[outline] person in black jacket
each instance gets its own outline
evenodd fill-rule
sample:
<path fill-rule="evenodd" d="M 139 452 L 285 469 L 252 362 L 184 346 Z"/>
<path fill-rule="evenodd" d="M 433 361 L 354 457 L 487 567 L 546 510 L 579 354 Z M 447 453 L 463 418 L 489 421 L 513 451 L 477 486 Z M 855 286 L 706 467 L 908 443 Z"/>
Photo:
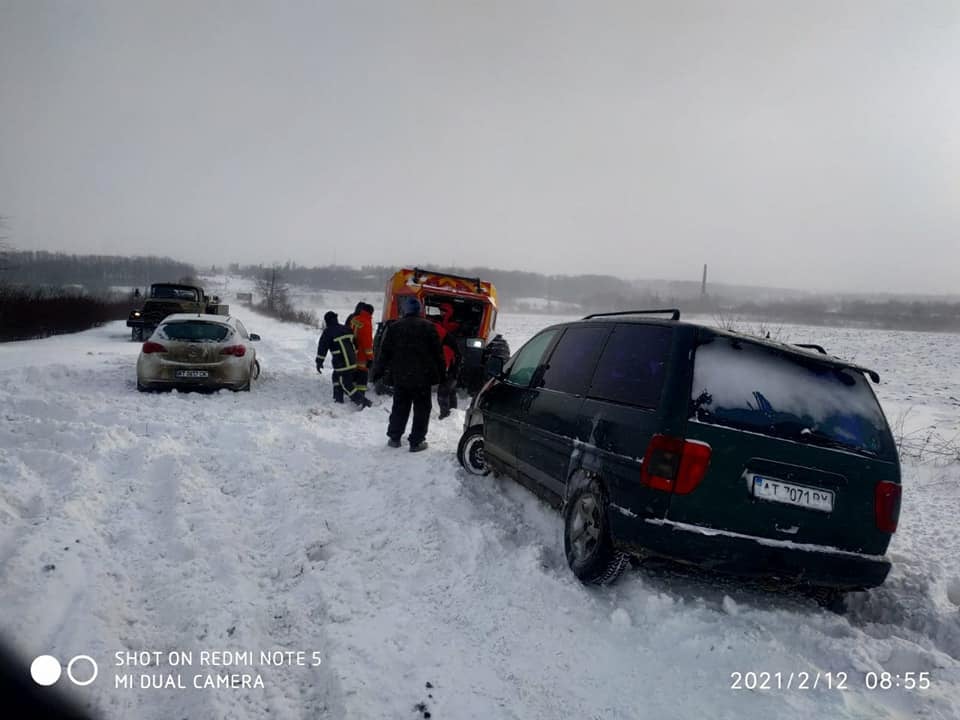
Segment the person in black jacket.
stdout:
<path fill-rule="evenodd" d="M 355 387 L 354 376 L 357 366 L 357 359 L 352 330 L 339 323 L 337 314 L 331 311 L 324 315 L 324 330 L 319 340 L 316 358 L 316 367 L 318 372 L 322 373 L 324 358 L 330 351 L 333 365 L 333 394 L 335 402 L 343 404 L 345 394 L 362 409 L 373 404 Z"/>
<path fill-rule="evenodd" d="M 445 367 L 439 336 L 433 323 L 420 316 L 421 306 L 417 298 L 409 297 L 402 304 L 403 318 L 391 324 L 383 336 L 373 372 L 373 381 L 378 381 L 389 370 L 394 389 L 393 402 L 387 433 L 390 447 L 400 447 L 400 441 L 407 424 L 412 406 L 413 410 L 413 421 L 408 439 L 411 453 L 427 449 L 426 436 L 432 407 L 431 396 L 431 387 L 440 381 L 444 373 Z"/>

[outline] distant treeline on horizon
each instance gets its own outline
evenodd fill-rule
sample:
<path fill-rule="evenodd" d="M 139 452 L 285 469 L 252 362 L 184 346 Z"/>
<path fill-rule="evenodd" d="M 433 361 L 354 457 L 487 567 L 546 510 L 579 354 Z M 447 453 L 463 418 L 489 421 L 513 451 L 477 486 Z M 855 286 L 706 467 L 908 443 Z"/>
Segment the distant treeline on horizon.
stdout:
<path fill-rule="evenodd" d="M 872 300 L 811 294 L 761 302 L 736 295 L 736 290 L 724 288 L 721 294 L 700 295 L 698 283 L 678 282 L 672 285 L 680 292 L 662 293 L 643 288 L 617 277 L 606 275 L 554 275 L 480 267 L 462 268 L 425 265 L 419 266 L 491 281 L 496 287 L 501 308 L 505 311 L 571 314 L 650 308 L 679 308 L 683 313 L 712 315 L 727 318 L 735 316 L 787 323 L 822 325 L 847 325 L 867 327 L 960 332 L 960 303 L 947 301 L 894 299 Z M 290 262 L 276 267 L 284 282 L 317 290 L 382 290 L 397 268 L 393 266 L 365 266 L 358 269 L 345 266 L 306 267 Z M 273 266 L 233 264 L 220 270 L 250 278 L 258 278 Z"/>
<path fill-rule="evenodd" d="M 195 268 L 190 264 L 163 257 L 148 256 L 132 257 L 101 255 L 82 255 L 41 251 L 11 251 L 4 254 L 4 260 L 0 272 L 0 285 L 36 288 L 52 288 L 78 285 L 91 292 L 99 292 L 115 287 L 145 287 L 153 282 L 172 281 L 195 275 Z"/>
<path fill-rule="evenodd" d="M 506 311 L 574 314 L 644 308 L 677 307 L 686 312 L 726 317 L 736 316 L 788 323 L 873 327 L 960 332 L 960 302 L 890 298 L 868 300 L 854 296 L 807 295 L 759 300 L 731 288 L 718 286 L 717 294 L 700 295 L 697 283 L 677 282 L 657 291 L 608 275 L 556 275 L 478 267 L 456 268 L 426 264 L 423 267 L 491 281 L 496 285 L 501 308 Z M 165 257 L 128 257 L 18 251 L 6 253 L 0 271 L 0 285 L 49 288 L 79 285 L 93 293 L 116 287 L 147 287 L 150 283 L 176 281 L 198 275 L 225 273 L 255 279 L 276 268 L 281 282 L 314 290 L 382 291 L 397 266 L 370 265 L 359 268 L 335 265 L 307 267 L 291 262 L 278 266 L 234 264 L 201 268 Z"/>

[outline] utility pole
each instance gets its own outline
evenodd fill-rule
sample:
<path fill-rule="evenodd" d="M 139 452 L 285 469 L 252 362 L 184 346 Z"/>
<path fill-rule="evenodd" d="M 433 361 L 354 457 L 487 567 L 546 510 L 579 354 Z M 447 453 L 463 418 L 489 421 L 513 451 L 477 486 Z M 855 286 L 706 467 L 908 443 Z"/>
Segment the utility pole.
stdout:
<path fill-rule="evenodd" d="M 702 283 L 701 290 L 701 299 L 706 299 L 707 275 L 707 264 L 704 264 L 703 267 Z"/>

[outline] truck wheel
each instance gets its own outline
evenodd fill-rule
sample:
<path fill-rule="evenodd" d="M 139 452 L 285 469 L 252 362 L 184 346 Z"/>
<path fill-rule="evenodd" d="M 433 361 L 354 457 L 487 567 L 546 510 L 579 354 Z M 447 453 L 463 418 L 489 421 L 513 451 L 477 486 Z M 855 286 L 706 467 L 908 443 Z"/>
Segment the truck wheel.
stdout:
<path fill-rule="evenodd" d="M 143 331 L 142 327 L 133 327 L 132 330 L 132 340 L 138 342 L 143 342 Z"/>
<path fill-rule="evenodd" d="M 462 373 L 458 379 L 458 387 L 464 388 L 470 397 L 476 396 L 477 394 L 482 388 L 484 384 L 484 378 L 480 375 L 476 373 Z"/>
<path fill-rule="evenodd" d="M 626 568 L 630 557 L 614 548 L 610 537 L 606 494 L 600 483 L 595 479 L 588 484 L 578 489 L 569 497 L 564 507 L 564 547 L 568 565 L 582 583 L 604 585 L 613 583 Z"/>
<path fill-rule="evenodd" d="M 484 459 L 484 439 L 482 426 L 475 426 L 466 431 L 459 441 L 457 453 L 458 460 L 464 469 L 472 475 L 485 476 L 491 472 Z"/>

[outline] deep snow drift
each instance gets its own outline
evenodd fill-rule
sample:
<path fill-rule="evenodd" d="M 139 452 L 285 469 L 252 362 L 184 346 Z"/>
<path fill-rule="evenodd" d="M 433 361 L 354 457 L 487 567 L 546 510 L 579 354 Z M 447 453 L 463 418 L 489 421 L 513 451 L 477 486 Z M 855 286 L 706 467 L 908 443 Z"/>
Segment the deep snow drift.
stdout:
<path fill-rule="evenodd" d="M 576 582 L 563 562 L 560 518 L 523 489 L 504 479 L 467 477 L 453 458 L 464 414 L 431 423 L 429 452 L 414 454 L 385 447 L 388 399 L 363 412 L 332 404 L 329 373 L 318 377 L 312 361 L 318 332 L 235 309 L 251 331 L 261 333 L 262 378 L 250 393 L 140 395 L 134 388 L 135 345 L 122 323 L 70 336 L 0 346 L 0 631 L 28 660 L 47 652 L 62 660 L 87 653 L 101 665 L 97 681 L 72 693 L 110 718 L 422 718 L 523 718 L 960 718 L 960 539 L 960 465 L 950 463 L 942 448 L 960 432 L 960 336 L 784 327 L 782 339 L 822 343 L 832 352 L 876 368 L 883 378 L 878 393 L 891 421 L 917 456 L 904 457 L 904 502 L 900 530 L 890 548 L 895 567 L 885 587 L 852 598 L 850 614 L 839 618 L 800 598 L 665 569 L 632 571 L 611 589 L 587 589 Z M 114 678 L 125 673 L 182 674 L 186 685 L 195 673 L 260 673 L 263 689 L 122 689 Z M 276 650 L 319 651 L 321 666 L 196 668 L 200 650 Z M 822 673 L 818 689 L 731 690 L 732 672 L 744 672 Z M 113 653 L 127 650 L 194 651 L 194 667 L 116 668 Z M 928 690 L 866 689 L 867 671 L 930 672 Z M 503 315 L 499 325 L 514 349 L 551 317 Z M 339 293 L 323 299 L 345 314 L 363 294 Z M 825 688 L 827 672 L 847 674 L 846 690 Z"/>

